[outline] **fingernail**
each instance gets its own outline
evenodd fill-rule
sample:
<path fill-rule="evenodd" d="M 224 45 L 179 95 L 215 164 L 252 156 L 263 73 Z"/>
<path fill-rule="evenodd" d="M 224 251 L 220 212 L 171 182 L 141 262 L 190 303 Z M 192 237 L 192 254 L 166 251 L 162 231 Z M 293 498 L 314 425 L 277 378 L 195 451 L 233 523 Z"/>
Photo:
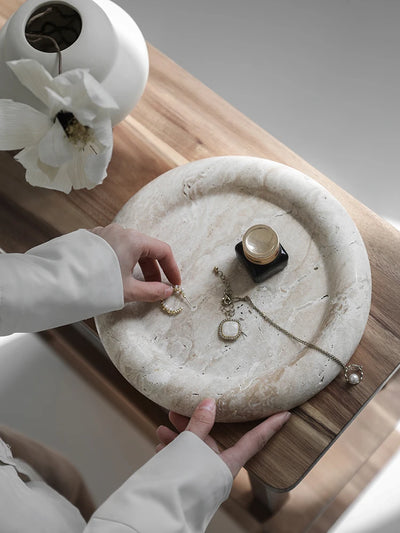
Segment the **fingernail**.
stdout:
<path fill-rule="evenodd" d="M 288 410 L 287 412 L 283 412 L 278 415 L 277 414 L 278 421 L 282 426 L 288 421 L 291 416 L 291 414 Z"/>
<path fill-rule="evenodd" d="M 171 286 L 166 285 L 164 288 L 164 294 L 163 298 L 167 298 L 171 296 L 173 292 L 173 287 Z"/>
<path fill-rule="evenodd" d="M 216 407 L 215 400 L 211 398 L 206 398 L 208 399 L 204 399 L 199 405 L 199 409 L 202 409 L 207 410 L 213 413 Z"/>

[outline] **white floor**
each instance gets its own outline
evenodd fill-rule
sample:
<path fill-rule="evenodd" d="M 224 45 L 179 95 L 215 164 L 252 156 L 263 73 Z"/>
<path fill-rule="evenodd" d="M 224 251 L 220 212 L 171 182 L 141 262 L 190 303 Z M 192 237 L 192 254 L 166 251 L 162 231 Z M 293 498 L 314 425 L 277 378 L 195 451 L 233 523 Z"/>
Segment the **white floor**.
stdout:
<path fill-rule="evenodd" d="M 400 470 L 400 450 L 392 458 L 364 491 L 359 496 L 356 500 L 329 531 L 329 533 L 399 533 L 400 529 L 400 512 L 399 508 L 400 494 L 399 484 Z"/>
<path fill-rule="evenodd" d="M 398 93 L 400 74 L 398 67 L 400 3 L 392 0 L 337 0 L 333 3 L 326 0 L 203 0 L 199 3 L 192 0 L 119 0 L 118 3 L 130 11 L 147 39 L 274 135 L 379 214 L 400 227 L 400 184 L 397 153 L 400 145 Z M 0 421 L 11 425 L 65 453 L 82 470 L 98 504 L 153 453 L 150 445 L 100 396 L 92 390 L 33 334 L 9 338 L 0 347 Z M 400 520 L 398 505 L 389 509 L 382 504 L 389 502 L 388 493 L 396 504 L 400 499 L 398 479 L 399 458 L 381 475 L 330 533 L 393 533 Z M 239 529 L 220 511 L 209 531 L 239 533 Z M 381 506 L 386 511 L 372 520 L 370 510 Z M 374 506 L 369 505 L 369 497 L 374 499 Z"/>
<path fill-rule="evenodd" d="M 54 447 L 71 459 L 87 480 L 96 502 L 101 503 L 110 492 L 117 487 L 134 471 L 154 454 L 147 440 L 143 437 L 106 401 L 57 356 L 39 336 L 31 334 L 19 334 L 0 346 L 0 363 L 3 370 L 0 374 L 0 421 L 50 446 Z"/>

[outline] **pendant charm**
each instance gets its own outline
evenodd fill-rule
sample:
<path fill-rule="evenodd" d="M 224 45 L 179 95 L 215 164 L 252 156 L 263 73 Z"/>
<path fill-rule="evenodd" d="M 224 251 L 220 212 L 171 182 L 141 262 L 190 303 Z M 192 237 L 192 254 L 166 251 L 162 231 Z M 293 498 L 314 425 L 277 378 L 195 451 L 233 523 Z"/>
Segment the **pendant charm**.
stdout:
<path fill-rule="evenodd" d="M 166 300 L 161 300 L 160 305 L 162 311 L 171 316 L 175 316 L 180 313 L 183 309 L 184 308 L 180 306 L 176 308 L 172 308 L 166 305 Z M 180 297 L 185 298 L 185 296 L 183 290 L 181 286 L 175 285 L 173 288 L 173 292 L 172 296 Z"/>
<path fill-rule="evenodd" d="M 218 328 L 218 333 L 219 337 L 223 340 L 233 341 L 238 339 L 242 332 L 241 329 L 240 323 L 236 320 L 229 318 L 222 320 Z"/>
<path fill-rule="evenodd" d="M 345 380 L 351 385 L 356 385 L 360 383 L 363 379 L 364 374 L 362 366 L 358 364 L 351 364 L 345 367 Z"/>

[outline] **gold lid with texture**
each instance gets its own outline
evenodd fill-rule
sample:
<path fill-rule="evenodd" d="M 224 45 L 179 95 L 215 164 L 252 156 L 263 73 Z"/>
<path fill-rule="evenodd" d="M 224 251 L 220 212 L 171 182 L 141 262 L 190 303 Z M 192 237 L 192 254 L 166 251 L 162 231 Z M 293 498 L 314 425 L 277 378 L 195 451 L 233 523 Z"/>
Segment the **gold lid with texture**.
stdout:
<path fill-rule="evenodd" d="M 242 238 L 243 250 L 245 256 L 250 262 L 261 265 L 265 265 L 270 263 L 278 256 L 280 244 L 278 236 L 272 228 L 266 225 L 260 224 L 251 227 L 246 231 Z"/>

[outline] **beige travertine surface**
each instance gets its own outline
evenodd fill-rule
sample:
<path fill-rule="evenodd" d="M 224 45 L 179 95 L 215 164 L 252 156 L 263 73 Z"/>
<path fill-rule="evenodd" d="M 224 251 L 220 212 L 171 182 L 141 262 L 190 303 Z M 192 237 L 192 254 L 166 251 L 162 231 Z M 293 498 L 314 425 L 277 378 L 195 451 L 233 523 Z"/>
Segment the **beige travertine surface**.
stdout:
<path fill-rule="evenodd" d="M 288 167 L 265 159 L 233 156 L 205 159 L 171 170 L 144 187 L 121 210 L 115 221 L 166 241 L 171 245 L 182 273 L 183 287 L 195 309 L 185 305 L 182 313 L 173 318 L 161 312 L 158 304 L 142 303 L 129 304 L 123 310 L 98 317 L 96 321 L 101 339 L 110 357 L 120 371 L 139 391 L 164 407 L 189 415 L 202 397 L 211 396 L 217 400 L 217 420 L 222 421 L 238 421 L 254 419 L 301 404 L 327 385 L 342 369 L 325 356 L 290 339 L 270 326 L 244 303 L 237 304 L 235 317 L 240 321 L 243 334 L 234 342 L 222 341 L 217 334 L 218 326 L 224 316 L 219 308 L 224 286 L 211 270 L 217 265 L 229 277 L 234 293 L 241 296 L 249 294 L 256 305 L 280 325 L 298 336 L 332 352 L 346 364 L 359 342 L 365 327 L 370 305 L 371 281 L 368 258 L 358 230 L 342 206 L 323 188 L 313 180 Z M 289 256 L 288 267 L 261 284 L 254 284 L 235 256 L 234 247 L 248 227 L 260 223 L 270 225 L 277 233 Z"/>

